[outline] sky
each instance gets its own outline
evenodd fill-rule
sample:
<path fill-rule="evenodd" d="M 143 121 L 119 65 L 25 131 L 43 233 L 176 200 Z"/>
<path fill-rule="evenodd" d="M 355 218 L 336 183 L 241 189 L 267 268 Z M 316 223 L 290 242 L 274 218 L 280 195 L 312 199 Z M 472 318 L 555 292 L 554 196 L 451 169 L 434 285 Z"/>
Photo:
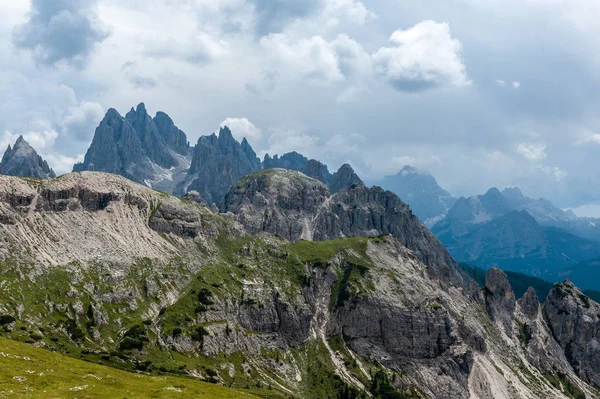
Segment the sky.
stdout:
<path fill-rule="evenodd" d="M 142 101 L 152 115 L 158 110 L 168 113 L 193 143 L 226 123 L 238 139 L 245 136 L 259 155 L 297 151 L 328 164 L 333 171 L 346 161 L 368 182 L 398 172 L 406 163 L 433 174 L 442 186 L 458 197 L 481 194 L 491 187 L 519 186 L 529 196 L 547 198 L 562 207 L 573 207 L 587 213 L 600 213 L 600 31 L 600 2 L 593 0 L 287 0 L 31 0 L 0 0 L 0 145 L 2 150 L 22 134 L 59 174 L 70 171 L 74 162 L 81 160 L 106 109 L 115 108 L 122 114 Z"/>

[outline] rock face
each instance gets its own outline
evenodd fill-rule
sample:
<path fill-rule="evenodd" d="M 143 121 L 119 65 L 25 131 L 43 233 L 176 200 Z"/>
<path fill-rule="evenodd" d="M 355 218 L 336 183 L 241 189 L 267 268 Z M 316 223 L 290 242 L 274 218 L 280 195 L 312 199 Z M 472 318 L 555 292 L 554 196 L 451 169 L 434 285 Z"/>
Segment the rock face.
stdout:
<path fill-rule="evenodd" d="M 246 139 L 240 143 L 236 141 L 228 127 L 222 127 L 218 136 L 214 134 L 210 136 L 201 136 L 194 150 L 192 162 L 184 186 L 179 188 L 177 192 L 197 191 L 206 203 L 220 203 L 224 196 L 237 181 L 244 176 L 260 170 L 262 165 Z"/>
<path fill-rule="evenodd" d="M 333 174 L 332 178 L 329 185 L 330 191 L 334 194 L 343 189 L 348 189 L 356 185 L 364 185 L 363 181 L 357 175 L 349 164 L 343 164 L 337 172 Z"/>
<path fill-rule="evenodd" d="M 185 374 L 236 387 L 271 387 L 274 394 L 304 398 L 345 398 L 349 392 L 376 397 L 481 398 L 539 398 L 598 397 L 594 390 L 579 379 L 565 359 L 565 352 L 582 365 L 578 374 L 594 382 L 595 332 L 599 305 L 585 302 L 573 287 L 571 298 L 558 298 L 549 306 L 555 340 L 543 316 L 528 320 L 530 335 L 507 337 L 489 317 L 486 308 L 495 316 L 510 313 L 510 290 L 500 273 L 490 274 L 486 302 L 460 284 L 451 284 L 442 271 L 455 272 L 442 247 L 394 193 L 357 187 L 331 195 L 324 184 L 295 171 L 265 170 L 244 178 L 229 194 L 224 204 L 245 214 L 215 214 L 203 205 L 169 196 L 116 175 L 94 172 L 74 173 L 43 182 L 0 175 L 0 264 L 3 284 L 0 314 L 3 325 L 0 334 L 19 340 L 33 337 L 48 350 L 63 350 L 96 361 L 100 349 L 108 365 L 171 374 Z M 395 236 L 337 238 L 329 241 L 290 241 L 267 232 L 273 228 L 292 238 L 307 233 L 323 235 L 323 239 L 348 235 L 372 236 L 386 229 Z M 518 320 L 505 318 L 516 332 Z"/>
<path fill-rule="evenodd" d="M 414 212 L 428 227 L 432 227 L 435 223 L 445 216 L 448 211 L 455 203 L 457 199 L 452 197 L 447 191 L 441 188 L 434 177 L 427 173 L 419 171 L 410 166 L 405 166 L 397 175 L 385 177 L 379 184 L 384 188 L 397 194 L 402 200 L 410 205 Z"/>
<path fill-rule="evenodd" d="M 498 269 L 493 268 L 488 271 L 486 276 L 485 297 L 486 307 L 492 319 L 493 320 L 502 324 L 507 334 L 512 337 L 512 328 L 516 306 L 515 296 L 511 286 L 505 273 Z"/>
<path fill-rule="evenodd" d="M 190 151 L 185 134 L 175 127 L 170 118 L 165 113 L 159 113 L 154 119 L 149 116 L 143 103 L 140 103 L 134 111 L 133 107 L 123 118 L 115 109 L 109 109 L 106 115 L 96 130 L 92 143 L 85 156 L 84 162 L 75 165 L 73 171 L 98 171 L 118 174 L 132 180 L 154 188 L 172 192 L 174 181 L 189 169 L 189 161 L 187 157 Z"/>
<path fill-rule="evenodd" d="M 556 285 L 550 293 L 547 299 L 545 308 L 546 314 L 552 333 L 563 349 L 569 362 L 581 379 L 594 386 L 600 386 L 600 305 L 591 300 L 570 282 L 569 281 Z"/>
<path fill-rule="evenodd" d="M 249 232 L 254 233 L 262 231 L 280 235 L 290 241 L 305 240 L 324 241 L 342 237 L 360 236 L 365 237 L 374 237 L 385 234 L 391 234 L 408 248 L 414 251 L 417 257 L 427 265 L 432 267 L 432 272 L 437 275 L 455 279 L 454 262 L 442 245 L 395 194 L 377 187 L 369 188 L 359 185 L 332 195 L 326 185 L 299 172 L 271 168 L 243 178 L 227 195 L 221 207 L 221 212 L 233 212 Z"/>
<path fill-rule="evenodd" d="M 332 178 L 327 166 L 316 160 L 312 159 L 311 160 L 296 152 L 291 152 L 285 154 L 280 157 L 276 154 L 273 158 L 268 154 L 265 155 L 263 162 L 263 168 L 268 169 L 275 168 L 292 170 L 301 172 L 308 176 L 318 180 L 328 185 Z"/>
<path fill-rule="evenodd" d="M 522 313 L 530 319 L 534 319 L 538 317 L 540 304 L 536 291 L 533 287 L 529 287 L 529 288 L 522 298 L 518 301 Z"/>
<path fill-rule="evenodd" d="M 0 165 L 0 174 L 14 176 L 29 177 L 39 179 L 46 179 L 56 177 L 55 173 L 49 166 L 47 162 L 40 157 L 37 153 L 22 136 L 19 136 L 13 147 L 9 145 L 2 158 Z"/>

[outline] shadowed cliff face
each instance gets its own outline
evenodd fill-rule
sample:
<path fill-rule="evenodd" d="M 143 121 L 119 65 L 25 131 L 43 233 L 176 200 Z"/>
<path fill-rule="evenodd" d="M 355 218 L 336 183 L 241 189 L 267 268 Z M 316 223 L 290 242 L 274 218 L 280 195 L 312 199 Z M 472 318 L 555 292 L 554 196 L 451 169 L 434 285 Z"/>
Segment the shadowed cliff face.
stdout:
<path fill-rule="evenodd" d="M 224 196 L 239 179 L 246 175 L 261 170 L 261 162 L 245 139 L 240 143 L 235 140 L 229 128 L 225 127 L 220 130 L 219 135 L 201 136 L 193 151 L 193 159 L 185 181 L 180 184 L 176 192 L 183 193 L 192 190 L 197 191 L 205 203 L 210 204 L 214 203 L 219 204 Z"/>
<path fill-rule="evenodd" d="M 558 329 L 548 325 L 533 297 L 516 304 L 502 271 L 489 274 L 486 300 L 463 284 L 448 284 L 458 278 L 450 258 L 397 197 L 382 190 L 357 187 L 331 195 L 324 184 L 294 171 L 264 171 L 241 180 L 225 202 L 236 214 L 217 214 L 191 199 L 181 200 L 113 175 L 92 172 L 74 173 L 43 182 L 0 176 L 0 275 L 3 279 L 0 306 L 1 334 L 19 340 L 35 339 L 50 350 L 60 350 L 117 367 L 200 377 L 236 387 L 272 386 L 271 392 L 303 398 L 332 397 L 351 389 L 381 396 L 381 390 L 415 398 L 486 398 L 575 397 L 576 388 L 589 397 L 596 397 L 592 388 L 581 381 L 594 381 L 595 360 L 588 356 L 587 335 L 579 336 L 587 327 Z M 584 326 L 599 306 L 592 303 L 587 314 L 583 298 L 552 302 L 548 319 L 573 314 L 565 326 Z M 301 240 L 302 234 L 310 234 L 324 241 Z M 585 345 L 568 351 L 567 342 Z M 576 374 L 570 367 L 582 363 Z"/>

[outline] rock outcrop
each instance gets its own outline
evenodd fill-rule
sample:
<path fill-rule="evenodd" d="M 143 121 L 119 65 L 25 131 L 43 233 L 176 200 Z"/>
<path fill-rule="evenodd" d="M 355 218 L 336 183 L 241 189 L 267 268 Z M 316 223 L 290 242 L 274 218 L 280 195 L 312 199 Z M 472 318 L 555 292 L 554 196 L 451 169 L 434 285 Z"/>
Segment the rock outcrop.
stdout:
<path fill-rule="evenodd" d="M 254 233 L 262 231 L 280 235 L 290 241 L 305 240 L 324 241 L 342 237 L 358 236 L 363 237 L 374 237 L 386 234 L 391 234 L 409 249 L 413 250 L 418 258 L 431 268 L 431 273 L 451 279 L 456 278 L 455 263 L 441 244 L 395 194 L 377 187 L 367 188 L 361 185 L 355 186 L 332 195 L 325 184 L 298 172 L 271 168 L 243 178 L 227 195 L 221 207 L 221 212 L 233 212 L 249 232 Z"/>
<path fill-rule="evenodd" d="M 309 159 L 302 155 L 294 151 L 283 155 L 280 158 L 277 154 L 273 158 L 268 154 L 265 155 L 263 162 L 263 169 L 272 169 L 272 168 L 293 170 L 301 172 L 308 176 L 327 184 L 331 181 L 332 176 L 326 165 L 314 159 Z"/>
<path fill-rule="evenodd" d="M 492 320 L 501 324 L 508 336 L 512 336 L 512 329 L 516 307 L 516 301 L 514 293 L 505 273 L 498 269 L 493 268 L 487 271 L 485 289 L 484 294 L 486 306 Z"/>
<path fill-rule="evenodd" d="M 520 308 L 522 313 L 528 318 L 532 320 L 537 318 L 539 313 L 540 303 L 536 292 L 533 287 L 529 287 L 527 291 L 523 296 L 518 302 Z"/>
<path fill-rule="evenodd" d="M 46 179 L 56 177 L 55 172 L 51 169 L 46 161 L 41 158 L 35 150 L 30 146 L 28 142 L 24 140 L 23 136 L 19 136 L 13 147 L 9 145 L 4 154 L 0 163 L 0 174 L 12 176 L 29 177 L 39 179 Z"/>
<path fill-rule="evenodd" d="M 349 189 L 355 186 L 360 185 L 364 185 L 363 181 L 360 178 L 354 171 L 352 167 L 348 164 L 345 164 L 340 167 L 338 171 L 334 173 L 329 184 L 330 191 L 334 194 L 338 192 L 343 189 Z"/>
<path fill-rule="evenodd" d="M 552 333 L 563 349 L 570 364 L 581 379 L 596 387 L 600 386 L 600 305 L 591 300 L 569 281 L 555 285 L 548 296 L 545 306 L 545 311 Z"/>
<path fill-rule="evenodd" d="M 220 204 L 224 196 L 237 181 L 244 176 L 260 170 L 262 165 L 246 139 L 240 143 L 236 141 L 228 127 L 224 127 L 220 129 L 219 135 L 204 136 L 200 137 L 193 151 L 193 159 L 185 181 L 175 192 L 182 193 L 192 190 L 197 191 L 205 202 L 209 204 L 213 203 Z"/>

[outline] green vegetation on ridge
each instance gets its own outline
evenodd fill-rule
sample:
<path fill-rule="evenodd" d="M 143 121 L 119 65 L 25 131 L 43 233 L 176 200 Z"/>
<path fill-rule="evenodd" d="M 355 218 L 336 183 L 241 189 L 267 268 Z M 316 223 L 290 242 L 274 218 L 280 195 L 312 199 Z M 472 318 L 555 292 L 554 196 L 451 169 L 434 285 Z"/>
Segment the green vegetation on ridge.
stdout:
<path fill-rule="evenodd" d="M 75 359 L 4 338 L 0 338 L 0 398 L 46 398 L 50 397 L 71 398 L 104 398 L 111 399 L 126 398 L 131 399 L 140 398 L 179 398 L 202 397 L 214 399 L 252 399 L 258 397 L 246 392 L 237 391 L 220 386 L 191 379 L 166 376 L 152 376 L 131 373 Z"/>

